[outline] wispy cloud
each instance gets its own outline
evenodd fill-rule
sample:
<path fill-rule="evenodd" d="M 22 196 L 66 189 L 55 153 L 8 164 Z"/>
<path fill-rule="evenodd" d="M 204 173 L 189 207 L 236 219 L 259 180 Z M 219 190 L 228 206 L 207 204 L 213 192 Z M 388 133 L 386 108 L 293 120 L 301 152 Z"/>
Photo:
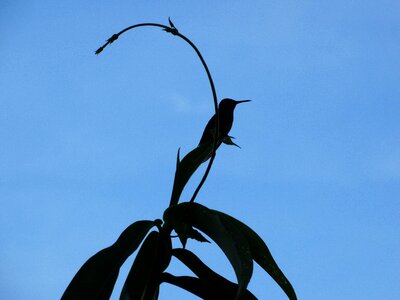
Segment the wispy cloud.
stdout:
<path fill-rule="evenodd" d="M 189 113 L 191 114 L 195 112 L 198 113 L 203 113 L 207 111 L 209 106 L 212 104 L 202 99 L 196 99 L 185 96 L 181 94 L 175 93 L 169 97 L 169 101 L 171 101 L 172 106 L 176 112 L 181 113 Z"/>

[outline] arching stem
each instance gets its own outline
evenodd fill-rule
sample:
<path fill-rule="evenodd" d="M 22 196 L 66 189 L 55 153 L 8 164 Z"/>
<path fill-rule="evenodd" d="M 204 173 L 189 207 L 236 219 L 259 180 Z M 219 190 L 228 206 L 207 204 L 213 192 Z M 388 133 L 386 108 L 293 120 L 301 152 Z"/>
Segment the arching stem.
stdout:
<path fill-rule="evenodd" d="M 135 28 L 142 27 L 157 27 L 161 28 L 165 31 L 179 37 L 189 44 L 194 50 L 198 56 L 207 74 L 210 85 L 212 91 L 215 113 L 216 116 L 215 121 L 216 134 L 214 136 L 212 152 L 211 157 L 208 164 L 205 172 L 193 195 L 190 200 L 190 203 L 193 203 L 196 197 L 203 185 L 207 178 L 212 166 L 214 160 L 217 147 L 217 141 L 219 129 L 219 122 L 218 103 L 216 91 L 212 78 L 211 74 L 205 61 L 203 57 L 198 49 L 193 42 L 185 36 L 181 34 L 170 20 L 169 21 L 170 26 L 166 26 L 161 24 L 155 23 L 145 23 L 137 24 L 128 27 L 124 29 L 118 33 L 113 35 L 108 39 L 106 43 L 96 50 L 95 54 L 97 55 L 101 53 L 108 45 L 112 43 L 119 38 L 119 36 L 128 31 Z"/>

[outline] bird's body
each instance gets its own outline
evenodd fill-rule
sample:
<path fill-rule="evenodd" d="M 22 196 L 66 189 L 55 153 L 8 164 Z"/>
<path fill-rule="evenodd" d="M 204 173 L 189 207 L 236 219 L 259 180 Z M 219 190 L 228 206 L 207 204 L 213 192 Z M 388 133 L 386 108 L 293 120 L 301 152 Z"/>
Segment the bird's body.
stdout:
<path fill-rule="evenodd" d="M 249 102 L 251 100 L 244 100 L 238 101 L 228 98 L 224 98 L 219 104 L 219 131 L 218 135 L 217 148 L 219 147 L 224 140 L 228 138 L 230 140 L 228 134 L 232 127 L 234 118 L 234 110 L 237 104 L 245 102 Z M 204 130 L 201 138 L 199 144 L 199 146 L 206 143 L 214 140 L 215 132 L 215 113 L 208 122 Z M 233 146 L 235 144 L 232 142 Z"/>

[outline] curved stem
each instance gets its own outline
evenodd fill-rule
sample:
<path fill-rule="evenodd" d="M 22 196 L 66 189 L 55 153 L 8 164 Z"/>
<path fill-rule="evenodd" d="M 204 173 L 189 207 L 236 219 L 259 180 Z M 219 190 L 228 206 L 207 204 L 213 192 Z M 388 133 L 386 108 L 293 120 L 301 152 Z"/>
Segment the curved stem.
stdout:
<path fill-rule="evenodd" d="M 215 127 L 216 129 L 213 142 L 213 147 L 211 157 L 204 174 L 189 203 L 193 203 L 197 195 L 204 183 L 211 169 L 215 156 L 217 145 L 218 136 L 219 128 L 219 121 L 218 104 L 216 90 L 209 70 L 207 65 L 200 52 L 194 44 L 187 38 L 179 33 L 178 32 L 178 36 L 179 36 L 192 46 L 192 47 L 196 52 L 203 65 L 208 77 L 213 96 L 215 113 L 216 118 L 215 119 L 215 123 L 216 123 Z"/>
<path fill-rule="evenodd" d="M 109 38 L 105 44 L 98 48 L 95 52 L 96 55 L 100 54 L 108 45 L 112 43 L 119 38 L 119 36 L 123 34 L 125 32 L 135 28 L 147 26 L 159 27 L 165 29 L 163 30 L 168 30 L 171 28 L 169 27 L 161 24 L 153 23 L 143 23 L 139 24 L 136 24 L 132 26 L 130 26 L 124 29 L 118 33 L 116 34 L 114 34 Z"/>
<path fill-rule="evenodd" d="M 138 27 L 150 26 L 163 28 L 163 30 L 172 34 L 179 37 L 189 44 L 195 51 L 199 58 L 207 74 L 210 85 L 212 91 L 215 113 L 215 122 L 216 134 L 214 135 L 213 146 L 211 157 L 208 164 L 205 172 L 190 201 L 190 203 L 193 203 L 198 193 L 202 187 L 207 178 L 212 166 L 215 156 L 217 147 L 217 143 L 219 128 L 219 121 L 218 104 L 216 90 L 212 78 L 211 74 L 205 61 L 200 52 L 193 42 L 185 36 L 178 32 L 178 31 L 173 25 L 171 21 L 170 22 L 171 27 L 156 23 L 143 23 L 130 26 L 124 29 L 118 33 L 110 37 L 105 44 L 98 49 L 95 53 L 97 55 L 103 51 L 105 47 L 112 43 L 116 40 L 125 32 Z"/>

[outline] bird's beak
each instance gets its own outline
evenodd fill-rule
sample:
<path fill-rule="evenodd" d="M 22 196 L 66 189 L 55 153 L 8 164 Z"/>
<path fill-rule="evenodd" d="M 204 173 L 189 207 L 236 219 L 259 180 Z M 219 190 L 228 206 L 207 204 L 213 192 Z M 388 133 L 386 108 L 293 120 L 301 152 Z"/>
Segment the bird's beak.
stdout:
<path fill-rule="evenodd" d="M 238 100 L 240 101 L 236 101 L 236 104 L 248 102 L 252 101 L 250 100 Z"/>

